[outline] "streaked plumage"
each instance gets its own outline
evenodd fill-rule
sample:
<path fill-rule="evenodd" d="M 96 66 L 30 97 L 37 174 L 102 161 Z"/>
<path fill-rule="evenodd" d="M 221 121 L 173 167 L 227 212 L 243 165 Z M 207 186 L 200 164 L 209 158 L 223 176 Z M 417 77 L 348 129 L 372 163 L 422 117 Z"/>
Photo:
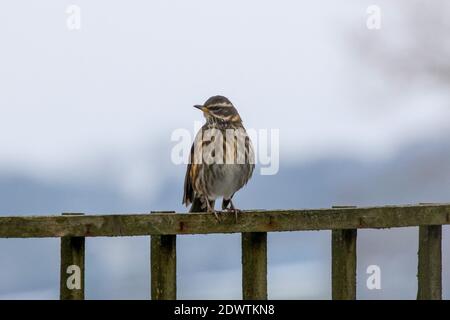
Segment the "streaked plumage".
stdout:
<path fill-rule="evenodd" d="M 222 96 L 214 96 L 207 100 L 204 105 L 198 105 L 194 107 L 202 110 L 206 119 L 206 123 L 198 133 L 192 146 L 190 160 L 188 165 L 185 179 L 183 203 L 187 206 L 192 204 L 190 212 L 211 212 L 218 216 L 214 210 L 215 200 L 223 197 L 222 210 L 228 209 L 237 212 L 232 202 L 233 195 L 248 182 L 252 175 L 254 168 L 254 153 L 252 144 L 242 123 L 239 113 L 228 99 Z"/>

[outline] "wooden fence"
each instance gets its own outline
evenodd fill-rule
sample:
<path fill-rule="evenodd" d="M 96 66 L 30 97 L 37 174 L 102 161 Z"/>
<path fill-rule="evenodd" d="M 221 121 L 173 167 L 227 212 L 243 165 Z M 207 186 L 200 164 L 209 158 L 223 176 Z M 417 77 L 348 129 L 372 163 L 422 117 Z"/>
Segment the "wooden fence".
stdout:
<path fill-rule="evenodd" d="M 334 207 L 330 209 L 300 210 L 248 211 L 239 215 L 237 222 L 233 214 L 223 214 L 220 223 L 209 213 L 179 214 L 168 212 L 154 212 L 150 214 L 88 215 L 71 213 L 58 216 L 14 216 L 0 217 L 0 238 L 38 238 L 57 237 L 61 238 L 60 299 L 84 299 L 85 237 L 151 236 L 151 299 L 176 299 L 176 236 L 186 234 L 242 233 L 242 291 L 243 299 L 267 299 L 267 232 L 303 231 L 308 230 L 332 230 L 332 299 L 356 299 L 357 229 L 375 229 L 419 226 L 418 263 L 418 299 L 442 299 L 442 258 L 441 253 L 442 225 L 450 224 L 450 204 L 421 204 L 407 206 L 392 206 L 359 208 L 353 207 Z M 70 282 L 74 275 L 79 277 L 78 284 Z"/>

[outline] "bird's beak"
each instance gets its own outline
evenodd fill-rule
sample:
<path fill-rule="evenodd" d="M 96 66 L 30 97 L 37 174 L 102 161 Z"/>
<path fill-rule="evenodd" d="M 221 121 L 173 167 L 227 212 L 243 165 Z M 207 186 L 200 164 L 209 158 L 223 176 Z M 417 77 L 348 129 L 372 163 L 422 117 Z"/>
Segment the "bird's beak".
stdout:
<path fill-rule="evenodd" d="M 194 105 L 194 107 L 206 113 L 207 111 L 207 109 L 202 105 Z"/>

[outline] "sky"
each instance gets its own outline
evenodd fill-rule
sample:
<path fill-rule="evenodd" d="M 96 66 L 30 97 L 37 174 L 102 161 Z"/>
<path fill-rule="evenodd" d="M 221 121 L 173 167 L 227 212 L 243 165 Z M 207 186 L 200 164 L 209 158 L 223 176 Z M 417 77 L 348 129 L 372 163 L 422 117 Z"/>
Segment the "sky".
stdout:
<path fill-rule="evenodd" d="M 432 172 L 449 158 L 447 137 L 450 131 L 448 87 L 421 70 L 401 76 L 402 70 L 386 63 L 387 59 L 372 54 L 385 51 L 402 62 L 413 55 L 410 43 L 421 45 L 412 25 L 408 23 L 414 9 L 421 9 L 425 1 L 376 1 L 381 13 L 381 30 L 367 29 L 368 9 L 372 1 L 232 1 L 177 0 L 163 1 L 31 1 L 21 0 L 3 4 L 0 13 L 0 88 L 0 182 L 2 189 L 0 215 L 33 214 L 58 214 L 64 211 L 84 211 L 88 213 L 108 213 L 175 209 L 185 211 L 180 202 L 185 167 L 171 162 L 172 132 L 183 128 L 193 133 L 202 116 L 193 106 L 216 94 L 226 95 L 237 107 L 247 128 L 257 130 L 279 130 L 280 174 L 273 176 L 257 176 L 240 199 L 246 208 L 279 207 L 331 206 L 333 201 L 345 201 L 360 205 L 380 204 L 384 201 L 446 201 L 444 187 L 450 186 L 448 174 Z M 106 267 L 105 279 L 87 275 L 88 290 L 93 298 L 145 298 L 147 287 L 142 287 L 148 243 L 143 238 L 130 239 L 88 239 L 90 256 L 95 271 Z M 191 240 L 201 252 L 195 262 L 188 260 L 180 270 L 182 297 L 239 296 L 239 237 L 218 235 L 213 242 L 230 253 L 220 259 L 225 266 L 214 266 L 209 255 L 216 249 L 201 237 L 186 238 L 179 246 L 189 252 L 181 260 L 195 254 L 188 244 Z M 297 239 L 320 243 L 304 250 L 306 258 L 290 259 L 277 255 L 271 258 L 272 297 L 329 298 L 329 239 L 326 233 L 306 234 Z M 0 271 L 9 272 L 24 260 L 15 253 L 20 248 L 29 253 L 36 242 L 48 258 L 48 264 L 39 265 L 48 272 L 28 288 L 20 275 L 6 279 L 0 276 L 0 298 L 56 298 L 58 259 L 53 253 L 59 243 L 48 240 L 0 240 L 7 255 L 0 264 Z M 369 298 L 398 297 L 415 290 L 414 283 L 404 279 L 398 292 L 363 296 Z M 80 29 L 72 30 L 67 26 L 70 4 L 80 9 Z M 430 15 L 441 11 L 445 1 L 434 1 L 423 14 L 423 26 L 432 25 Z M 127 279 L 123 295 L 112 293 L 110 277 Z M 415 239 L 411 230 L 403 230 L 393 240 L 406 244 Z M 277 250 L 294 235 L 273 235 Z M 201 286 L 218 278 L 222 292 Z M 306 283 L 302 290 L 284 279 L 284 275 L 297 276 L 295 283 Z M 278 195 L 269 203 L 257 200 L 262 193 Z M 269 188 L 270 182 L 285 191 L 287 199 Z M 366 248 L 378 247 L 369 232 Z M 289 188 L 294 182 L 301 185 L 302 195 Z M 400 270 L 383 257 L 387 269 Z M 430 181 L 426 192 L 420 188 L 422 181 Z M 39 259 L 37 255 L 29 255 L 29 262 Z M 406 257 L 401 263 L 415 263 Z M 367 176 L 373 179 L 365 186 Z"/>

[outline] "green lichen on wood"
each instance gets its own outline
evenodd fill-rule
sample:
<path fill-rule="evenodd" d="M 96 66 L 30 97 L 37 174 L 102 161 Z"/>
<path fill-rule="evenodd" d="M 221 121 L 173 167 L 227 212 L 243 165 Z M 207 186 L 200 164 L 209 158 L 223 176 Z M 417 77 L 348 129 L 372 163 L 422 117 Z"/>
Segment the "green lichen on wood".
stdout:
<path fill-rule="evenodd" d="M 356 300 L 356 273 L 357 261 L 356 248 L 357 230 L 356 229 L 332 230 L 332 300 Z"/>
<path fill-rule="evenodd" d="M 151 236 L 151 296 L 152 300 L 175 300 L 177 295 L 176 274 L 176 235 L 164 235 L 160 236 Z"/>
<path fill-rule="evenodd" d="M 242 282 L 243 300 L 267 300 L 267 233 L 242 233 Z"/>
<path fill-rule="evenodd" d="M 419 229 L 419 239 L 418 262 L 418 287 L 417 300 L 442 300 L 442 226 L 421 226 Z"/>

